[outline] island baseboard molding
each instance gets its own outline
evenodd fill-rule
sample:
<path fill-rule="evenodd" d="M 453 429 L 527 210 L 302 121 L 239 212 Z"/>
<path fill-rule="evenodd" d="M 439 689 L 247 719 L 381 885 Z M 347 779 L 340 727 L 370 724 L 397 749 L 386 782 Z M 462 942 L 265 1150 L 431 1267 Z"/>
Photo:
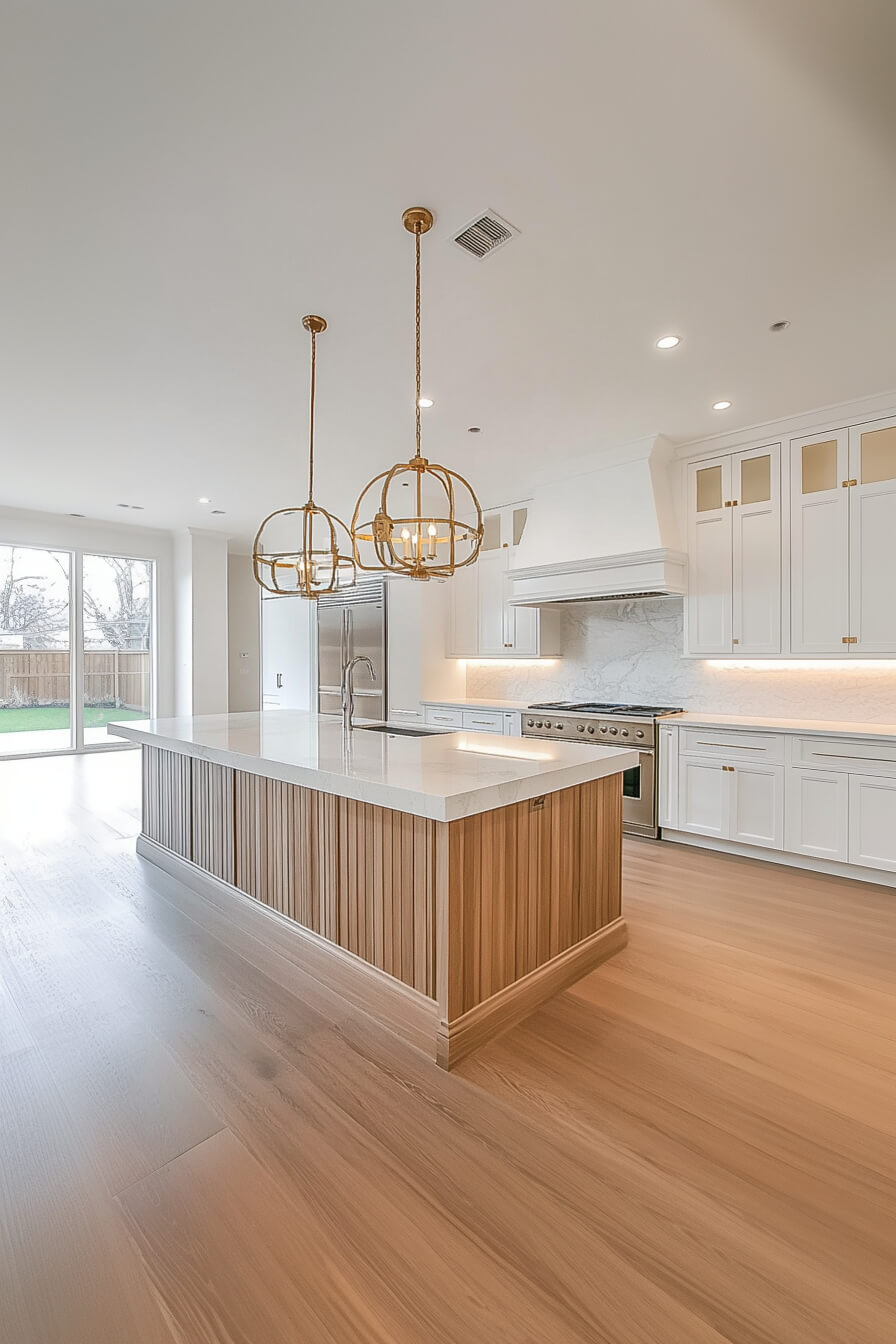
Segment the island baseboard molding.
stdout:
<path fill-rule="evenodd" d="M 621 777 L 618 773 L 448 822 L 405 813 L 168 750 L 143 745 L 143 823 L 137 852 L 222 909 L 236 902 L 252 922 L 252 932 L 345 999 L 449 1068 L 625 946 L 627 933 L 621 907 Z"/>
<path fill-rule="evenodd" d="M 623 918 L 619 918 L 469 1010 L 451 1022 L 440 1020 L 437 1043 L 437 1062 L 448 1070 L 474 1050 L 521 1021 L 551 997 L 581 978 L 624 947 L 628 940 L 627 924 Z"/>

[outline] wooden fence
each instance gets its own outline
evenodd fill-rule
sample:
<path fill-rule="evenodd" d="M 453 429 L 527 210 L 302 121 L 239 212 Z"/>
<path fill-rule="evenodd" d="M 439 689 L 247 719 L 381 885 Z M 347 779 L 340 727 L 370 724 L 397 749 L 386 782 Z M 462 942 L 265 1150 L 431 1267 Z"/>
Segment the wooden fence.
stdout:
<path fill-rule="evenodd" d="M 0 705 L 20 703 L 36 705 L 67 704 L 70 698 L 70 654 L 66 651 L 0 650 Z M 150 654 L 146 652 L 115 651 L 89 651 L 84 654 L 85 701 L 90 704 L 150 711 Z"/>

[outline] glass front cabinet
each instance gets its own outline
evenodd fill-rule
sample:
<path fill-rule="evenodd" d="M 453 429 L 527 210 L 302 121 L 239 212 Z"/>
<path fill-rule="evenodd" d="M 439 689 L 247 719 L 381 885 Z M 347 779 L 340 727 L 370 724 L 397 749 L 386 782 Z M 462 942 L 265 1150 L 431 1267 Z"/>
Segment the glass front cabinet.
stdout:
<path fill-rule="evenodd" d="M 896 573 L 896 421 L 896 417 L 792 441 L 791 450 L 791 650 L 797 654 L 871 656 L 896 654 L 896 597 L 893 580 Z"/>
<path fill-rule="evenodd" d="M 685 630 L 685 654 L 697 657 L 755 657 L 793 655 L 800 657 L 896 657 L 896 416 L 892 416 L 729 454 L 687 462 L 685 472 L 689 575 Z"/>
<path fill-rule="evenodd" d="M 782 564 L 780 444 L 774 444 L 688 465 L 687 478 L 689 533 L 689 580 L 686 651 L 701 657 L 736 653 L 743 656 L 778 654 L 782 652 Z"/>

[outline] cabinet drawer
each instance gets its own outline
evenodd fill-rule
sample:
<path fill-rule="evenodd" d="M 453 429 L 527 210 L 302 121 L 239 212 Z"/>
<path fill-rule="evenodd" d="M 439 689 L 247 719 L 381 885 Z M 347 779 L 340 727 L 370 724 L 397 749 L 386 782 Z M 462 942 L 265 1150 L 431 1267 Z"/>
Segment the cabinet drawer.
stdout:
<path fill-rule="evenodd" d="M 446 727 L 463 728 L 464 713 L 459 709 L 451 709 L 433 706 L 425 706 L 425 723 Z"/>
<path fill-rule="evenodd" d="M 806 766 L 818 769 L 831 769 L 849 772 L 878 773 L 891 776 L 896 775 L 896 741 L 866 741 L 854 739 L 830 737 L 794 737 L 792 748 L 792 763 L 797 766 Z"/>
<path fill-rule="evenodd" d="M 679 754 L 716 758 L 724 758 L 728 761 L 761 762 L 772 764 L 784 763 L 784 738 L 780 735 L 682 727 L 680 731 Z"/>
<path fill-rule="evenodd" d="M 504 733 L 504 713 L 491 711 L 463 711 L 463 729 L 496 733 Z"/>

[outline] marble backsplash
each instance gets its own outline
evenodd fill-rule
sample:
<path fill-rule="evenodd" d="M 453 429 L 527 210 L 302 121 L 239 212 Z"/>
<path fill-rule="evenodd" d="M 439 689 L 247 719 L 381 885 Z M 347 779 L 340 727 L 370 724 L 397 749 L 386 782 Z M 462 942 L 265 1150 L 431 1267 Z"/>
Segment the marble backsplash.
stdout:
<path fill-rule="evenodd" d="M 833 661 L 822 667 L 766 664 L 748 668 L 683 658 L 683 603 L 680 597 L 563 605 L 562 609 L 564 657 L 550 665 L 495 666 L 467 665 L 466 695 L 526 700 L 617 700 L 681 706 L 686 709 L 753 716 L 816 718 L 896 724 L 896 662 L 867 666 Z"/>

